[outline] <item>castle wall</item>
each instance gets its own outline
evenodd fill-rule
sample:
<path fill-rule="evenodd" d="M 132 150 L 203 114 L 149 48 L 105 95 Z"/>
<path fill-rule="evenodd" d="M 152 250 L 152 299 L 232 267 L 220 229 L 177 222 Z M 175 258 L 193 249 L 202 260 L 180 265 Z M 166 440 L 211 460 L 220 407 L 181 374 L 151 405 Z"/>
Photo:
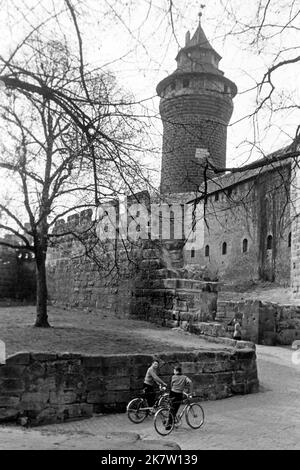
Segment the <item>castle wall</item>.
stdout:
<path fill-rule="evenodd" d="M 58 242 L 57 247 L 50 249 L 47 261 L 47 275 L 49 299 L 61 305 L 70 306 L 95 308 L 107 313 L 125 316 L 130 313 L 134 284 L 138 269 L 136 262 L 139 249 L 128 246 L 126 251 L 121 243 L 116 244 L 109 242 L 100 246 L 96 255 L 86 256 L 82 254 L 82 246 L 71 236 L 67 236 Z"/>
<path fill-rule="evenodd" d="M 94 258 L 80 255 L 77 250 L 78 244 L 72 236 L 65 237 L 49 250 L 48 263 L 49 298 L 61 304 L 97 308 L 112 313 L 123 315 L 131 314 L 167 325 L 175 325 L 192 320 L 202 321 L 214 319 L 218 287 L 211 288 L 209 282 L 219 280 L 229 283 L 241 283 L 259 279 L 288 284 L 290 277 L 290 233 L 289 194 L 290 166 L 270 170 L 209 195 L 205 215 L 206 224 L 202 221 L 204 235 L 194 242 L 180 240 L 141 240 L 135 244 L 111 241 L 98 246 Z M 163 198 L 169 212 L 163 213 L 163 221 L 170 224 L 170 234 L 175 224 L 183 226 L 182 233 L 188 234 L 187 226 L 172 216 L 174 209 L 194 198 L 193 193 L 177 194 Z M 193 280 L 185 293 L 187 279 Z M 83 217 L 79 214 L 74 219 L 78 223 Z M 223 243 L 227 243 L 226 252 L 222 254 Z M 271 235 L 273 240 L 269 247 L 268 239 Z M 185 212 L 184 217 L 192 215 Z M 209 251 L 208 257 L 206 251 L 208 245 Z"/>
<path fill-rule="evenodd" d="M 204 281 L 201 269 L 190 272 L 183 267 L 183 251 L 184 239 L 156 239 L 142 238 L 135 241 L 121 240 L 112 240 L 104 242 L 99 235 L 99 221 L 93 221 L 91 213 L 84 212 L 70 217 L 67 222 L 60 221 L 56 229 L 57 234 L 73 231 L 74 235 L 69 234 L 58 238 L 55 244 L 48 250 L 47 261 L 48 290 L 50 299 L 60 305 L 95 308 L 107 313 L 125 316 L 130 315 L 168 326 L 181 325 L 193 318 L 204 320 L 213 317 L 216 311 L 217 293 L 217 284 Z M 183 230 L 182 221 L 169 219 L 171 212 L 166 211 L 163 217 L 170 231 L 177 223 Z M 81 233 L 85 233 L 89 227 L 89 234 L 83 245 L 78 242 Z M 185 199 L 190 199 L 191 195 L 185 194 Z M 132 207 L 129 203 L 128 207 L 131 212 Z M 135 220 L 137 228 L 139 220 Z M 137 212 L 142 212 L 141 206 Z M 129 217 L 128 224 L 132 223 Z"/>
<path fill-rule="evenodd" d="M 214 193 L 209 196 L 206 211 L 206 224 L 204 230 L 204 242 L 202 246 L 194 245 L 195 252 L 192 258 L 190 249 L 185 252 L 185 263 L 207 266 L 212 278 L 216 278 L 227 281 L 247 281 L 261 279 L 287 284 L 290 278 L 290 259 L 291 255 L 290 236 L 291 229 L 290 220 L 289 195 L 290 167 L 286 166 L 279 169 L 270 170 L 247 181 L 243 181 L 233 186 Z M 272 241 L 267 242 L 271 235 Z M 222 244 L 226 243 L 226 250 Z"/>

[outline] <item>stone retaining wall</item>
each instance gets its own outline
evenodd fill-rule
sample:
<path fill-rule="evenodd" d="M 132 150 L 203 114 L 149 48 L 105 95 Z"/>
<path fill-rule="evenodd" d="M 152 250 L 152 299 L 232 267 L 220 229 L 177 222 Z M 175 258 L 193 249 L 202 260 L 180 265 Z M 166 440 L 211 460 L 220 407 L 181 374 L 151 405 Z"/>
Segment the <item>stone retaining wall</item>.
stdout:
<path fill-rule="evenodd" d="M 275 344 L 290 345 L 295 340 L 300 338 L 300 306 L 290 305 L 281 305 L 274 303 L 257 300 L 244 300 L 242 301 L 219 301 L 217 307 L 217 313 L 216 318 L 220 326 L 217 328 L 209 328 L 211 336 L 231 336 L 232 327 L 227 326 L 234 316 L 240 319 L 242 328 L 242 338 L 258 344 L 274 345 Z"/>
<path fill-rule="evenodd" d="M 57 422 L 91 416 L 93 412 L 124 412 L 129 399 L 140 394 L 146 369 L 152 362 L 154 356 L 145 354 L 102 356 L 87 356 L 69 353 L 59 354 L 22 352 L 9 357 L 5 365 L 0 365 L 0 421 L 28 422 L 33 425 L 46 423 Z M 175 364 L 180 362 L 184 372 L 190 376 L 193 381 L 195 394 L 202 400 L 224 398 L 229 396 L 257 391 L 258 383 L 255 350 L 250 348 L 240 349 L 221 349 L 215 350 L 181 352 L 160 354 L 156 356 L 161 362 L 160 375 L 168 384 Z"/>

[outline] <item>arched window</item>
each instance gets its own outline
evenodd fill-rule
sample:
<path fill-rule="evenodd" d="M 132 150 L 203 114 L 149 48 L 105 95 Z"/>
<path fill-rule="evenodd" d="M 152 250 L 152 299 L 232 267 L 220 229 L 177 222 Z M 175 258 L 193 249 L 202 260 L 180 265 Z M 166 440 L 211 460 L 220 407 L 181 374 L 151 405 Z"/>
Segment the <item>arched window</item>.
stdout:
<path fill-rule="evenodd" d="M 272 235 L 268 235 L 267 240 L 267 250 L 271 250 L 272 248 L 273 243 L 273 239 Z"/>
<path fill-rule="evenodd" d="M 245 253 L 248 251 L 248 241 L 245 237 L 245 239 L 243 239 L 242 246 L 242 252 Z"/>
<path fill-rule="evenodd" d="M 222 255 L 225 255 L 227 252 L 227 243 L 225 242 L 223 242 L 222 247 Z"/>
<path fill-rule="evenodd" d="M 195 256 L 195 250 L 193 247 L 191 250 L 191 258 L 194 258 Z"/>
<path fill-rule="evenodd" d="M 209 257 L 209 245 L 206 245 L 205 248 L 205 257 Z"/>
<path fill-rule="evenodd" d="M 288 247 L 291 247 L 291 231 L 288 236 Z"/>

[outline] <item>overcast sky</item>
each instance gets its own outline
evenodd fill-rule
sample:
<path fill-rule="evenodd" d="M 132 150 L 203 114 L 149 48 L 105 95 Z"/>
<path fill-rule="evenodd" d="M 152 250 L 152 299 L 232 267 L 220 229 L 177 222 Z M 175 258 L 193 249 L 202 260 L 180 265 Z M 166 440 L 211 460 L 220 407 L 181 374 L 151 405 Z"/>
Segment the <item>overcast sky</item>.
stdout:
<path fill-rule="evenodd" d="M 160 139 L 161 126 L 157 118 L 159 100 L 154 96 L 157 83 L 176 68 L 175 57 L 179 48 L 184 45 L 185 34 L 188 28 L 193 33 L 197 26 L 201 2 L 193 0 L 173 0 L 173 19 L 168 12 L 169 0 L 88 0 L 78 6 L 80 28 L 83 34 L 85 59 L 96 66 L 105 67 L 114 71 L 120 84 L 135 94 L 137 100 L 145 100 L 143 104 L 149 114 L 157 117 L 153 119 L 154 127 L 148 132 L 153 132 Z M 266 38 L 263 42 L 257 44 L 253 41 L 257 31 L 250 28 L 255 24 L 256 1 L 251 2 L 208 0 L 203 10 L 202 25 L 207 37 L 212 45 L 223 58 L 219 64 L 226 76 L 237 84 L 239 93 L 234 100 L 234 113 L 231 120 L 232 124 L 253 111 L 255 105 L 256 91 L 244 93 L 261 79 L 266 68 L 280 51 L 292 49 L 283 53 L 282 58 L 290 57 L 297 54 L 296 46 L 300 49 L 299 31 L 300 23 L 298 14 L 300 7 L 299 0 L 293 2 L 293 12 L 288 8 L 289 0 L 271 0 L 265 23 L 272 26 L 262 31 Z M 297 125 L 300 121 L 299 110 L 292 110 L 273 114 L 271 122 L 269 113 L 263 113 L 256 128 L 252 119 L 246 119 L 229 127 L 227 154 L 227 164 L 236 166 L 260 157 L 262 151 L 268 153 L 286 144 L 294 134 Z M 63 5 L 62 0 L 25 0 L 17 0 L 9 2 L 1 1 L 1 53 L 5 54 L 38 21 L 55 11 L 59 13 Z M 299 102 L 300 74 L 300 66 L 296 64 L 278 71 L 274 76 L 276 87 L 281 90 L 281 99 L 285 106 Z M 67 14 L 60 19 L 61 32 L 50 23 L 43 32 L 50 37 L 54 34 L 64 34 L 76 48 L 77 43 L 72 25 Z M 243 22 L 250 25 L 249 32 L 242 36 L 238 34 L 239 26 L 224 14 L 224 4 Z M 249 154 L 249 145 L 243 144 L 245 140 L 254 141 L 254 128 L 258 150 Z M 293 17 L 294 28 L 282 28 Z"/>

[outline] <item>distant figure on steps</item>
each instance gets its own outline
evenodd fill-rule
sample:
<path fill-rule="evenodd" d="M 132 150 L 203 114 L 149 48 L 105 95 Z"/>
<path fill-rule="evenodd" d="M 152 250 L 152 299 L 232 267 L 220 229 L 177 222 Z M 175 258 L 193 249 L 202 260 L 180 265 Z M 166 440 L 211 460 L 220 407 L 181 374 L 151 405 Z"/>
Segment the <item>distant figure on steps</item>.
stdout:
<path fill-rule="evenodd" d="M 240 324 L 238 320 L 236 319 L 234 319 L 234 328 L 233 339 L 236 340 L 241 340 L 242 338 L 242 333 Z"/>

